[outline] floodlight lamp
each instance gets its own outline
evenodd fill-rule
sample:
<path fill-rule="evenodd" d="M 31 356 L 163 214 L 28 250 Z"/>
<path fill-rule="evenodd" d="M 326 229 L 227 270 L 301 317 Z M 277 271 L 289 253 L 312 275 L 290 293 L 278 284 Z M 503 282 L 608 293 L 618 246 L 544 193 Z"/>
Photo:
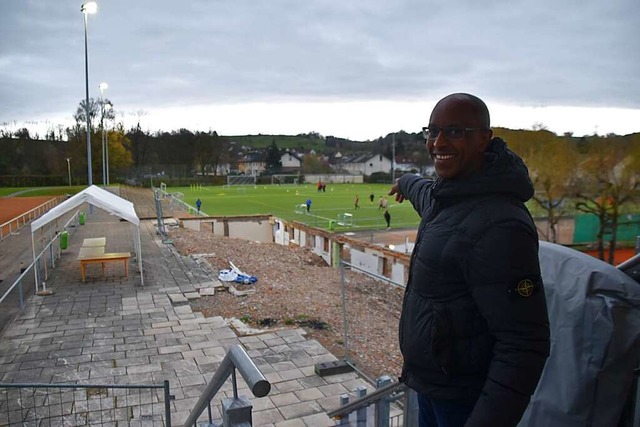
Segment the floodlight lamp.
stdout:
<path fill-rule="evenodd" d="M 82 4 L 81 8 L 81 12 L 87 14 L 95 14 L 97 11 L 97 3 L 92 1 Z"/>

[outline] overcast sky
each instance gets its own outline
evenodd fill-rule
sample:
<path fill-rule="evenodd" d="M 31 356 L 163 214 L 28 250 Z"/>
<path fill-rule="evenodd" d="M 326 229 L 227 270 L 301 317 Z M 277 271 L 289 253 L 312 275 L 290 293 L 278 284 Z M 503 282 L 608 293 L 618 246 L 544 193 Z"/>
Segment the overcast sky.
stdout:
<path fill-rule="evenodd" d="M 640 132 L 640 0 L 266 0 L 98 0 L 98 14 L 88 16 L 90 97 L 99 97 L 98 83 L 108 82 L 106 94 L 127 127 L 139 119 L 146 130 L 215 130 L 224 135 L 264 133 L 293 134 L 312 131 L 354 139 L 372 139 L 400 130 L 415 132 L 426 124 L 435 101 L 452 92 L 469 92 L 484 98 L 492 112 L 492 125 L 528 129 L 538 122 L 558 133 L 572 131 L 577 135 L 614 132 L 621 134 Z M 48 125 L 69 124 L 79 103 L 85 97 L 84 26 L 80 0 L 0 0 L 0 122 L 14 126 L 27 121 Z"/>

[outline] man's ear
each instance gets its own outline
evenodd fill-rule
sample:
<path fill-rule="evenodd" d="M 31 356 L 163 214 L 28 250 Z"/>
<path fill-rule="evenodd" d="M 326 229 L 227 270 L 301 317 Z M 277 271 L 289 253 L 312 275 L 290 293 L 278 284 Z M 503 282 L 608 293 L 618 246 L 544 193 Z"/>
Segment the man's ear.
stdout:
<path fill-rule="evenodd" d="M 485 152 L 493 137 L 493 132 L 491 129 L 487 129 L 482 131 L 482 139 L 479 145 L 479 147 L 480 151 Z"/>

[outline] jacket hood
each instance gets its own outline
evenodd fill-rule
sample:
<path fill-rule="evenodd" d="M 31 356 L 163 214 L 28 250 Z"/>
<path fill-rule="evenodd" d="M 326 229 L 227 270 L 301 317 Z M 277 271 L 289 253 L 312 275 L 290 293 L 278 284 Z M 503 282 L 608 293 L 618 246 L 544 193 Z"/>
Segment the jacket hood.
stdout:
<path fill-rule="evenodd" d="M 508 149 L 504 141 L 495 136 L 491 141 L 485 153 L 485 162 L 481 171 L 467 178 L 449 180 L 438 178 L 434 190 L 434 196 L 438 198 L 460 197 L 477 195 L 494 194 L 510 195 L 525 203 L 534 195 L 534 188 L 529 176 L 528 170 L 522 159 Z"/>

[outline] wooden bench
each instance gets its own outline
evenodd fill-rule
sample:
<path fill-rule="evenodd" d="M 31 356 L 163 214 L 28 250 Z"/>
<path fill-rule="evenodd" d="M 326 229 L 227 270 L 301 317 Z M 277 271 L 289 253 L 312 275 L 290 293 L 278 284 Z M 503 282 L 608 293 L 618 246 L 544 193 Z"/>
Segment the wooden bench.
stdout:
<path fill-rule="evenodd" d="M 131 256 L 130 252 L 116 253 L 88 254 L 86 250 L 84 255 L 81 249 L 81 254 L 78 258 L 81 264 L 82 283 L 85 283 L 86 271 L 86 265 L 93 263 L 101 263 L 102 267 L 102 274 L 104 277 L 105 264 L 109 262 L 114 262 L 123 261 L 124 263 L 125 277 L 128 278 L 128 261 Z"/>

